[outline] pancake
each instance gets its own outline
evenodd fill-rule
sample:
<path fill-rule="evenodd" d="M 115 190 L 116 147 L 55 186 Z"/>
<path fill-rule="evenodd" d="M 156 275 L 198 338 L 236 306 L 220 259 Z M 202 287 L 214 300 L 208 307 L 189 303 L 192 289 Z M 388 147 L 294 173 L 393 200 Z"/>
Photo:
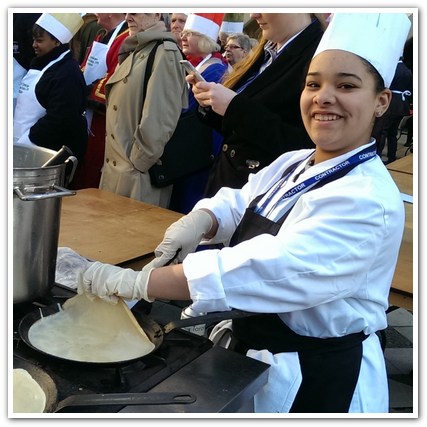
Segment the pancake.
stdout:
<path fill-rule="evenodd" d="M 43 413 L 46 405 L 46 396 L 43 390 L 37 382 L 32 377 L 27 370 L 21 368 L 13 369 L 13 413 Z"/>
<path fill-rule="evenodd" d="M 68 299 L 64 304 L 59 312 L 41 319 L 34 323 L 29 330 L 28 339 L 34 347 L 48 354 L 69 360 L 84 362 L 101 363 L 110 363 L 131 360 L 151 353 L 155 347 L 138 323 L 128 307 L 120 297 L 117 304 L 111 304 L 99 298 L 89 298 L 85 293 Z"/>

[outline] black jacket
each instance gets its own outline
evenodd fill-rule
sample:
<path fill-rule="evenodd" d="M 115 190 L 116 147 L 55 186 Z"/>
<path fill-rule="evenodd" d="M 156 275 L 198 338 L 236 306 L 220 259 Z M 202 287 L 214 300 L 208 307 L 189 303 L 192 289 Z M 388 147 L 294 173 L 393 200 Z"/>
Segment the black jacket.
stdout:
<path fill-rule="evenodd" d="M 59 62 L 54 64 L 45 71 L 35 88 L 35 94 L 39 103 L 46 109 L 46 115 L 39 119 L 30 129 L 29 138 L 34 144 L 57 151 L 64 145 L 69 147 L 78 160 L 82 160 L 87 146 L 88 133 L 85 115 L 86 105 L 86 84 L 82 73 L 77 62 L 69 51 Z M 68 45 L 61 45 L 42 57 L 37 57 L 32 60 L 30 68 L 41 70 L 50 62 L 68 49 Z"/>
<path fill-rule="evenodd" d="M 413 76 L 411 71 L 401 60 L 397 65 L 394 77 L 390 85 L 390 90 L 401 92 L 408 91 L 412 94 L 403 96 L 399 93 L 393 92 L 391 103 L 387 112 L 390 115 L 396 117 L 402 117 L 410 115 L 410 111 L 413 97 L 412 98 L 413 86 Z"/>
<path fill-rule="evenodd" d="M 211 197 L 223 186 L 240 188 L 246 183 L 249 173 L 254 173 L 268 165 L 279 156 L 285 152 L 297 149 L 315 147 L 304 128 L 300 112 L 299 100 L 308 66 L 323 33 L 320 23 L 316 20 L 291 42 L 273 63 L 231 101 L 223 118 L 210 110 L 202 119 L 224 135 L 222 150 L 211 172 L 206 192 L 206 197 Z M 241 78 L 242 84 L 263 64 L 263 57 Z M 258 163 L 259 167 L 251 168 L 250 166 Z M 237 90 L 240 82 L 233 89 Z"/>

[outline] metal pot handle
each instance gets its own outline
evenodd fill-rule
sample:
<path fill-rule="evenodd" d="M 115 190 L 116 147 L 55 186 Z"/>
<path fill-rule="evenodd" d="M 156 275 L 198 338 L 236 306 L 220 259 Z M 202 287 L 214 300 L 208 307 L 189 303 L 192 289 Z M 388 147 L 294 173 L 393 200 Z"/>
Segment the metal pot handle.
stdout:
<path fill-rule="evenodd" d="M 78 159 L 74 156 L 70 156 L 65 162 L 66 167 L 65 172 L 65 182 L 67 186 L 73 179 L 78 163 Z"/>
<path fill-rule="evenodd" d="M 76 195 L 76 191 L 69 190 L 65 188 L 55 185 L 50 186 L 26 187 L 23 189 L 16 187 L 14 188 L 14 192 L 21 200 L 26 201 L 33 201 L 46 199 L 53 198 Z M 37 190 L 46 190 L 50 191 L 54 190 L 57 192 L 39 193 L 35 194 L 34 192 L 35 188 Z M 33 191 L 30 193 L 26 193 L 29 188 Z"/>

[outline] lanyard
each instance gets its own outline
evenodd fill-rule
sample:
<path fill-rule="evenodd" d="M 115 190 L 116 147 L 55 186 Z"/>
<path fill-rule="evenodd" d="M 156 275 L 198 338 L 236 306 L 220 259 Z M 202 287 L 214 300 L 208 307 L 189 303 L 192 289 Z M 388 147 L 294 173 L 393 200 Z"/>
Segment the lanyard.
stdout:
<path fill-rule="evenodd" d="M 266 218 L 275 209 L 277 205 L 284 202 L 291 197 L 296 196 L 294 203 L 295 203 L 300 195 L 308 191 L 309 189 L 323 180 L 332 176 L 342 171 L 352 168 L 357 165 L 376 156 L 376 144 L 372 144 L 367 147 L 359 151 L 350 157 L 310 178 L 302 182 L 297 184 L 288 190 L 277 200 L 272 205 L 268 212 L 266 213 L 267 208 L 277 194 L 287 183 L 289 178 L 294 172 L 299 165 L 311 157 L 312 153 L 293 168 L 285 177 L 281 178 L 278 182 L 259 202 L 255 209 L 255 213 L 263 213 Z"/>

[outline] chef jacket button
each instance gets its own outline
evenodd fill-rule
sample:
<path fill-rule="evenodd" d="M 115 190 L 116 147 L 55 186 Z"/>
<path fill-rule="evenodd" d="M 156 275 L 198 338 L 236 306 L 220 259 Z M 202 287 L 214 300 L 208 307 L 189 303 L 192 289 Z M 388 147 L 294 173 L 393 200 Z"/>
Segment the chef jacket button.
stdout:
<path fill-rule="evenodd" d="M 108 159 L 110 158 L 106 158 L 106 163 L 109 163 L 110 160 Z"/>
<path fill-rule="evenodd" d="M 113 162 L 113 166 L 116 166 L 117 163 L 114 159 Z"/>
<path fill-rule="evenodd" d="M 126 76 L 123 80 L 123 84 L 124 82 L 126 84 L 128 80 Z"/>
<path fill-rule="evenodd" d="M 232 157 L 232 159 L 235 155 L 236 154 L 234 149 L 233 148 L 230 152 L 230 157 Z"/>
<path fill-rule="evenodd" d="M 224 144 L 222 148 L 222 149 L 225 153 L 228 149 L 228 145 L 226 144 Z"/>
<path fill-rule="evenodd" d="M 112 134 L 110 135 L 113 140 L 115 139 L 114 134 Z"/>
<path fill-rule="evenodd" d="M 113 105 L 113 110 L 116 111 L 117 111 L 118 108 L 117 105 Z"/>

